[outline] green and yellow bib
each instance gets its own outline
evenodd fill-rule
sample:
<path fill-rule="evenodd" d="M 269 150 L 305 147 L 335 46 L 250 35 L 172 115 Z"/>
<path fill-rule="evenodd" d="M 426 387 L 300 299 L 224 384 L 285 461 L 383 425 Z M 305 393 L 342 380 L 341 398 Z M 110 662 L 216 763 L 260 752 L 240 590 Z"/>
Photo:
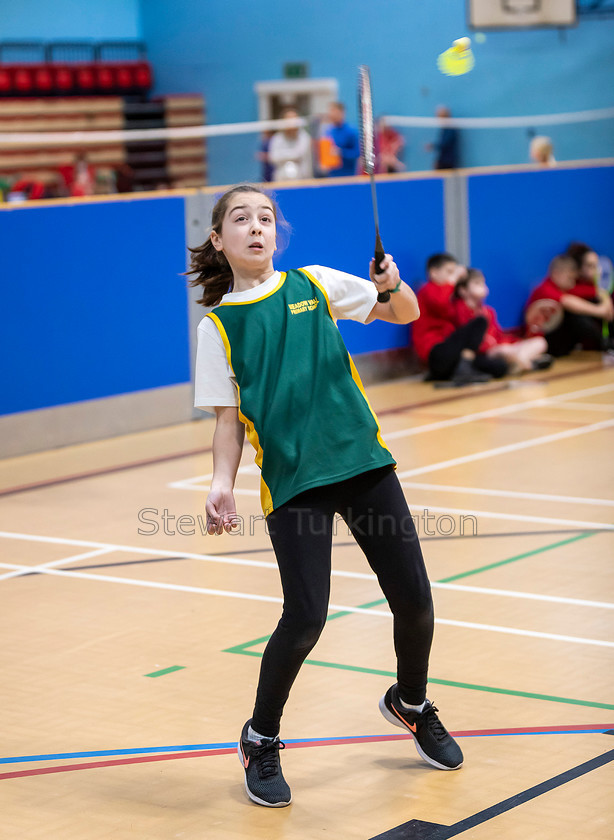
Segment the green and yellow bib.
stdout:
<path fill-rule="evenodd" d="M 320 283 L 303 268 L 282 273 L 276 287 L 261 298 L 244 302 L 222 302 L 208 315 L 215 323 L 221 335 L 230 365 L 238 384 L 239 416 L 257 453 L 255 460 L 261 469 L 261 503 L 265 515 L 305 490 L 350 478 L 368 470 L 396 463 L 381 437 L 378 421 L 369 404 L 357 371 L 333 319 L 327 295 Z"/>

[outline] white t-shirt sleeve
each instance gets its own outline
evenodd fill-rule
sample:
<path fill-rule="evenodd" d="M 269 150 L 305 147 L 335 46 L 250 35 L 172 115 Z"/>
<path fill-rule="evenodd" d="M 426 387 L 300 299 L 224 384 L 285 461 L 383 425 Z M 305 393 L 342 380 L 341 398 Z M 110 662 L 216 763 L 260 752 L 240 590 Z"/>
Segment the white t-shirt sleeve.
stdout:
<path fill-rule="evenodd" d="M 335 319 L 351 319 L 364 324 L 377 301 L 377 288 L 371 281 L 331 268 L 315 265 L 305 267 L 307 271 L 315 277 L 325 289 L 330 301 L 332 313 Z"/>
<path fill-rule="evenodd" d="M 202 410 L 213 413 L 216 406 L 233 406 L 238 405 L 238 393 L 236 381 L 229 363 L 221 336 L 212 318 L 204 317 L 198 326 L 197 335 L 197 348 L 195 368 L 195 395 L 194 406 Z"/>

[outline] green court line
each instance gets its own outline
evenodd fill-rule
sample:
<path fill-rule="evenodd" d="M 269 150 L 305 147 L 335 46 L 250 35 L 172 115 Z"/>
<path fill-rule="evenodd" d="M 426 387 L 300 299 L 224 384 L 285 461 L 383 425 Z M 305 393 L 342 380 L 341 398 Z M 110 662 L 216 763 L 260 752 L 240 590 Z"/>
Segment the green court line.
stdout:
<path fill-rule="evenodd" d="M 575 536 L 522 554 L 468 571 L 447 577 L 437 582 L 444 583 L 452 582 L 472 575 L 477 574 L 523 559 L 575 542 L 598 533 L 597 531 L 585 532 Z"/>
<path fill-rule="evenodd" d="M 185 668 L 187 666 L 173 666 L 157 671 L 144 675 L 144 676 L 153 678 L 165 675 Z"/>
<path fill-rule="evenodd" d="M 469 690 L 522 697 L 559 703 L 611 710 L 614 710 L 614 705 L 593 701 L 589 701 L 572 698 L 567 698 L 525 691 L 500 688 L 429 677 L 428 684 L 441 685 Z M 309 659 L 306 659 L 304 664 L 328 668 L 388 677 L 396 679 L 396 672 L 391 671 Z M 233 647 L 227 651 L 260 658 L 264 655 L 258 651 L 238 649 L 242 646 Z"/>
<path fill-rule="evenodd" d="M 429 683 L 471 690 L 542 700 L 567 704 L 614 710 L 614 705 L 602 703 L 542 694 L 460 682 L 429 677 Z M 500 561 L 472 570 L 442 579 L 438 582 L 447 583 L 542 553 L 593 535 L 598 532 L 591 531 Z M 316 660 L 306 659 L 304 664 L 322 667 L 396 678 L 396 672 L 377 669 Z M 229 648 L 222 651 L 261 658 L 263 653 L 249 649 L 257 645 L 266 643 L 270 638 L 270 634 Z M 359 606 L 360 609 L 366 609 L 387 603 L 387 599 L 383 598 Z M 356 614 L 349 611 L 339 611 L 328 615 L 327 621 L 349 615 Z"/>

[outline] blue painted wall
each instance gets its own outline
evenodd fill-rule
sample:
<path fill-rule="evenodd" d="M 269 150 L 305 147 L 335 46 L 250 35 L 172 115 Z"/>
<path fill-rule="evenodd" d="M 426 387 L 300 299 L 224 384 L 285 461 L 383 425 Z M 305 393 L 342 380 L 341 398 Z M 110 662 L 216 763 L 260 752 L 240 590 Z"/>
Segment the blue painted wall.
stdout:
<path fill-rule="evenodd" d="M 3 360 L 3 383 L 0 389 L 0 414 L 30 410 L 190 381 L 186 281 L 180 274 L 185 268 L 184 200 L 180 197 L 160 199 L 77 204 L 70 206 L 21 208 L 0 213 L 0 238 L 3 243 L 3 302 L 0 318 L 0 356 Z"/>
<path fill-rule="evenodd" d="M 0 17 L 0 40 L 42 41 L 61 40 L 80 40 L 139 39 L 141 35 L 139 0 L 90 0 L 86 2 L 79 0 L 20 0 L 16 2 L 3 2 Z"/>
<path fill-rule="evenodd" d="M 0 376 L 0 415 L 189 382 L 190 378 L 190 340 L 186 278 L 182 276 L 186 261 L 185 210 L 182 196 L 99 201 L 5 209 L 0 212 L 0 240 L 3 244 L 3 294 L 0 312 Z M 490 298 L 505 328 L 521 324 L 522 308 L 531 287 L 545 275 L 549 260 L 573 239 L 584 239 L 601 253 L 614 256 L 614 223 L 611 198 L 614 193 L 614 167 L 602 167 L 472 175 L 468 182 L 471 262 L 485 272 L 491 292 Z M 291 187 L 277 190 L 278 203 L 292 230 L 288 246 L 274 260 L 280 270 L 321 263 L 365 277 L 373 251 L 374 237 L 369 183 L 329 183 L 314 187 Z M 444 248 L 443 178 L 435 175 L 421 179 L 381 181 L 377 186 L 384 248 L 394 255 L 404 279 L 417 290 L 423 281 L 426 256 Z M 406 346 L 410 339 L 409 328 L 377 322 L 367 327 L 344 320 L 339 326 L 352 354 Z"/>
<path fill-rule="evenodd" d="M 327 183 L 321 187 L 278 189 L 276 197 L 284 216 L 292 229 L 289 245 L 275 260 L 275 266 L 281 270 L 313 264 L 328 266 L 367 278 L 375 240 L 370 188 L 368 184 L 331 185 Z M 416 290 L 423 281 L 425 262 L 430 253 L 444 249 L 443 182 L 436 177 L 423 180 L 401 181 L 378 184 L 378 205 L 384 246 L 394 257 L 404 279 Z M 340 321 L 339 326 L 350 353 L 363 353 L 387 348 L 407 346 L 411 328 L 378 322 L 365 326 L 352 321 Z"/>
<path fill-rule="evenodd" d="M 490 290 L 489 303 L 495 307 L 503 327 L 515 327 L 522 322 L 523 307 L 531 289 L 547 276 L 549 263 L 554 255 L 564 252 L 572 240 L 586 242 L 599 253 L 614 256 L 614 167 L 597 167 L 588 169 L 552 170 L 507 174 L 488 174 L 469 177 L 470 239 L 471 264 L 484 270 Z"/>
<path fill-rule="evenodd" d="M 143 0 L 141 7 L 142 32 L 155 68 L 158 92 L 197 91 L 206 95 L 210 124 L 250 120 L 257 118 L 257 100 L 253 88 L 256 81 L 281 78 L 284 61 L 308 61 L 313 77 L 335 77 L 339 81 L 341 98 L 347 101 L 350 119 L 355 120 L 355 76 L 358 63 L 371 64 L 376 108 L 380 113 L 431 116 L 439 103 L 449 104 L 455 116 L 501 116 L 563 112 L 612 106 L 614 81 L 614 20 L 584 20 L 576 28 L 487 33 L 484 44 L 473 44 L 477 67 L 464 77 L 445 77 L 436 68 L 436 57 L 467 29 L 464 0 L 387 0 L 374 11 L 373 0 L 293 0 L 271 0 L 260 8 L 245 0 L 236 0 L 231 5 L 193 0 L 170 3 L 165 0 Z M 462 132 L 462 164 L 469 166 L 526 162 L 529 138 L 525 129 Z M 614 119 L 605 122 L 555 127 L 550 131 L 558 160 L 613 156 L 614 152 Z M 254 160 L 255 136 L 211 141 L 209 145 L 211 184 L 256 178 L 259 170 Z M 412 170 L 430 168 L 432 158 L 424 149 L 424 142 L 433 139 L 433 130 L 408 131 L 407 162 Z"/>

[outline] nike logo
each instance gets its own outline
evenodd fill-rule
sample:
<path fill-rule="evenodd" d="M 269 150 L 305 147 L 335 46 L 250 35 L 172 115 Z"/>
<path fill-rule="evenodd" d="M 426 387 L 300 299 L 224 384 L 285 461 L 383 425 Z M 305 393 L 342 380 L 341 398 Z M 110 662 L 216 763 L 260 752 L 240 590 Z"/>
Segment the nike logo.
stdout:
<path fill-rule="evenodd" d="M 243 759 L 243 764 L 245 769 L 249 768 L 250 761 L 250 757 L 246 757 L 243 748 L 241 744 L 241 751 Z"/>
<path fill-rule="evenodd" d="M 406 726 L 414 733 L 416 734 L 417 724 L 410 724 L 397 710 L 393 705 L 392 707 L 393 711 L 402 722 Z"/>

